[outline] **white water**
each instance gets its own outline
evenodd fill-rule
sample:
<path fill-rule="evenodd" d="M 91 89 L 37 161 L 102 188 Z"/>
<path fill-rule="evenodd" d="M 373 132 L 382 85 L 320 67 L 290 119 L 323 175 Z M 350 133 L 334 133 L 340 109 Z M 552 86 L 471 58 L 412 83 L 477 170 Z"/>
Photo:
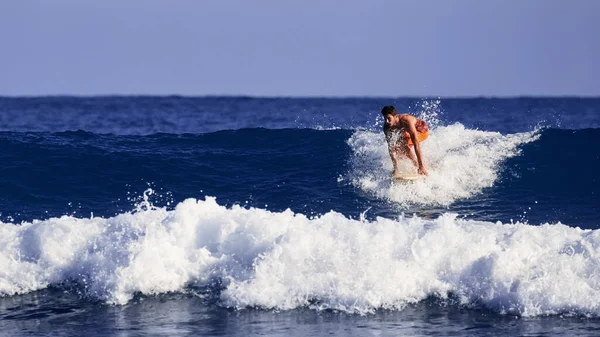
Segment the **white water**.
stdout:
<path fill-rule="evenodd" d="M 66 281 L 79 282 L 87 295 L 110 303 L 125 304 L 138 292 L 149 295 L 173 291 L 183 291 L 190 285 L 201 286 L 220 279 L 226 289 L 220 293 L 221 305 L 238 308 L 291 309 L 306 306 L 318 309 L 332 308 L 354 313 L 365 313 L 381 308 L 400 310 L 405 306 L 432 296 L 444 298 L 454 293 L 463 304 L 483 306 L 498 312 L 506 312 L 528 316 L 564 313 L 600 316 L 600 232 L 583 230 L 559 224 L 535 226 L 461 220 L 448 213 L 435 221 L 418 218 L 378 219 L 372 222 L 351 220 L 334 211 L 312 220 L 301 214 L 234 207 L 229 209 L 218 205 L 214 198 L 204 200 L 189 199 L 177 205 L 176 210 L 149 209 L 108 218 L 79 219 L 67 216 L 17 225 L 0 222 L 0 294 L 7 295 L 30 292 Z"/>
<path fill-rule="evenodd" d="M 467 129 L 459 123 L 451 125 L 435 127 L 431 129 L 429 138 L 421 143 L 425 165 L 429 171 L 429 177 L 409 184 L 392 184 L 390 179 L 392 164 L 385 139 L 382 132 L 364 131 L 356 131 L 347 142 L 354 153 L 350 163 L 351 169 L 347 177 L 354 186 L 376 197 L 397 203 L 402 206 L 415 205 L 433 205 L 446 206 L 457 200 L 467 198 L 481 192 L 484 188 L 493 186 L 498 177 L 498 173 L 504 160 L 519 154 L 518 145 L 536 140 L 539 136 L 534 132 L 505 135 L 499 133 Z M 404 172 L 416 173 L 416 169 L 407 159 L 402 161 L 401 167 Z"/>

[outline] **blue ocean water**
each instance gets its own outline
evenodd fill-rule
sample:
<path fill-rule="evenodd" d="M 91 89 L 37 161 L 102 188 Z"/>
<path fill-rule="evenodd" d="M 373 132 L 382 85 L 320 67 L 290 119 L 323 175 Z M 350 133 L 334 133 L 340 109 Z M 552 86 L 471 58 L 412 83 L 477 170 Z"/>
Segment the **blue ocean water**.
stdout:
<path fill-rule="evenodd" d="M 600 214 L 600 147 L 600 98 L 525 98 L 503 99 L 177 97 L 0 97 L 0 299 L 2 334 L 17 336 L 53 331 L 57 335 L 87 334 L 162 335 L 498 335 L 589 334 L 600 327 Z M 391 164 L 382 133 L 381 106 L 392 104 L 429 122 L 432 134 L 422 145 L 430 177 L 408 185 L 390 182 Z"/>

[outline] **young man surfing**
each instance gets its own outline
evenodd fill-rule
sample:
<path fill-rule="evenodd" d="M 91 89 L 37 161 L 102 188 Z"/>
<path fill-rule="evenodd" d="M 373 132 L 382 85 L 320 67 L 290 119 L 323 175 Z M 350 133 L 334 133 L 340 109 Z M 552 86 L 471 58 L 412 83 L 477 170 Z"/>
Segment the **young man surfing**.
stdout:
<path fill-rule="evenodd" d="M 420 143 L 426 139 L 430 133 L 426 122 L 408 114 L 398 114 L 394 106 L 384 106 L 381 112 L 383 114 L 385 122 L 383 129 L 388 144 L 388 148 L 393 165 L 394 170 L 391 177 L 399 176 L 398 163 L 402 156 L 409 158 L 418 169 L 418 173 L 424 175 L 429 175 L 423 163 L 422 153 Z M 415 155 L 411 149 L 414 146 Z"/>

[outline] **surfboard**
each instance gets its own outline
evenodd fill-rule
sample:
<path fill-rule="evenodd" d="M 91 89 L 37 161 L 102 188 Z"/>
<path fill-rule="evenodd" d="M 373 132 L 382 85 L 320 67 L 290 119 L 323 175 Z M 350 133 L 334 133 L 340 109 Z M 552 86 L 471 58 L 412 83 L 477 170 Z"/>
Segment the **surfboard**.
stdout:
<path fill-rule="evenodd" d="M 424 179 L 425 177 L 426 176 L 415 173 L 404 173 L 404 174 L 393 176 L 391 178 L 393 182 L 405 183 L 409 182 L 413 182 L 420 179 Z"/>

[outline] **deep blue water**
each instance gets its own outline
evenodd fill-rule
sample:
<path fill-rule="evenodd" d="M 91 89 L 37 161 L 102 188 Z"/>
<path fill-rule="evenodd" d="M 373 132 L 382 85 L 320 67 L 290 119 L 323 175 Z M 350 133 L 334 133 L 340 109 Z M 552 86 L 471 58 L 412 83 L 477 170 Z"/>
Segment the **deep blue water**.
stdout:
<path fill-rule="evenodd" d="M 40 334 L 45 328 L 58 334 L 190 335 L 366 335 L 507 335 L 587 334 L 600 326 L 600 281 L 593 275 L 600 274 L 600 181 L 600 98 L 434 99 L 169 97 L 56 97 L 0 98 L 0 218 L 4 240 L 0 242 L 0 306 L 4 333 L 10 336 Z M 431 177 L 413 185 L 392 185 L 388 178 L 391 168 L 381 131 L 380 107 L 390 104 L 426 119 L 432 127 L 431 137 L 422 144 Z M 388 268 L 413 265 L 432 272 L 403 279 Z M 379 247 L 379 233 L 394 238 L 394 245 Z M 372 270 L 372 255 L 386 264 Z M 522 264 L 506 265 L 514 256 L 523 256 Z M 441 271 L 449 255 L 453 266 Z M 301 286 L 303 276 L 316 283 Z M 183 201 L 190 198 L 201 200 L 197 205 Z M 355 272 L 365 279 L 354 282 Z M 309 262 L 314 269 L 298 267 Z M 511 290 L 503 294 L 505 282 Z"/>

